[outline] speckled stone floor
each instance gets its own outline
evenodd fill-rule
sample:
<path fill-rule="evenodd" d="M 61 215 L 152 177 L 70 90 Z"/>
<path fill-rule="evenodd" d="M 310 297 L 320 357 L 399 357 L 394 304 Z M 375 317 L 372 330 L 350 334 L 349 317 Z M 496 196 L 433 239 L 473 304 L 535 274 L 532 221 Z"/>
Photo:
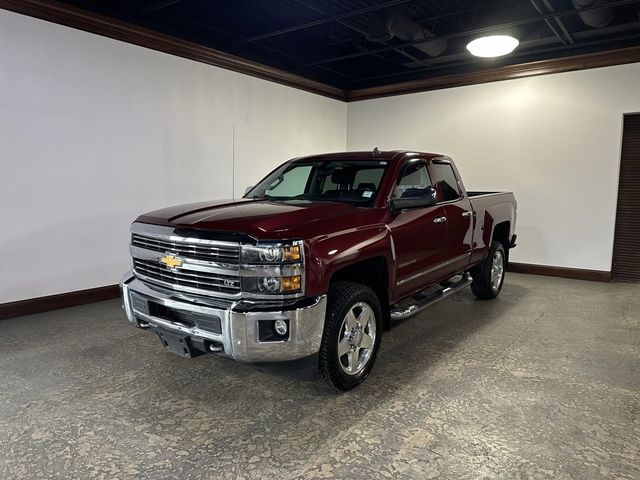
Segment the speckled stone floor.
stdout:
<path fill-rule="evenodd" d="M 362 387 L 342 395 L 328 390 L 322 381 L 306 381 L 260 372 L 251 367 L 206 355 L 189 361 L 164 351 L 154 335 L 128 326 L 116 300 L 0 322 L 0 479 L 93 478 L 117 479 L 134 478 L 326 478 L 475 479 L 479 478 L 640 479 L 640 285 L 604 284 L 510 274 L 500 299 L 488 302 L 475 301 L 470 292 L 462 292 L 401 323 L 383 337 L 382 350 L 373 374 Z"/>

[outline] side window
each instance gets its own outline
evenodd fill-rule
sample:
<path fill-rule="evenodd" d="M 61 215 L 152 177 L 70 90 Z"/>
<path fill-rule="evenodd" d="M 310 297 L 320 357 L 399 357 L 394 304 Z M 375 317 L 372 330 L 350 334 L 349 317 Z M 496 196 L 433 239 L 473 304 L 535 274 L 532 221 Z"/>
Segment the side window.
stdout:
<path fill-rule="evenodd" d="M 407 165 L 401 174 L 393 194 L 393 198 L 403 198 L 427 195 L 431 195 L 431 180 L 426 165 L 423 161 L 417 161 Z"/>
<path fill-rule="evenodd" d="M 449 201 L 458 199 L 461 195 L 461 192 L 452 167 L 449 163 L 441 163 L 433 162 L 433 168 L 438 180 L 438 184 L 443 196 L 443 201 Z"/>

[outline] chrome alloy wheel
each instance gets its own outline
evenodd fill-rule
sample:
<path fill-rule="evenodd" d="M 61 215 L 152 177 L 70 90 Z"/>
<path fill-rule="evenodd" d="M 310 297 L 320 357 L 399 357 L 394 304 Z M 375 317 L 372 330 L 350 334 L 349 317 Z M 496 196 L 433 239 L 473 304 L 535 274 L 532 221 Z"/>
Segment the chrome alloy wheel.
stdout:
<path fill-rule="evenodd" d="M 360 373 L 367 365 L 371 360 L 376 338 L 376 318 L 373 310 L 370 305 L 364 302 L 359 302 L 351 306 L 342 323 L 340 330 L 340 336 L 338 340 L 338 357 L 339 363 L 343 371 L 351 376 Z"/>
<path fill-rule="evenodd" d="M 501 250 L 496 250 L 493 256 L 491 270 L 491 285 L 493 290 L 496 291 L 499 289 L 504 275 L 504 256 Z"/>

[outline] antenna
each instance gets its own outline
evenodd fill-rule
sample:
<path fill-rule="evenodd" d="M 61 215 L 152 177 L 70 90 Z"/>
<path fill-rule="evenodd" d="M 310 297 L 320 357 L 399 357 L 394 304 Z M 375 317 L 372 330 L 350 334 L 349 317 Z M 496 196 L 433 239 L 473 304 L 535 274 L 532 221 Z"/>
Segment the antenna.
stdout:
<path fill-rule="evenodd" d="M 380 153 L 380 151 L 378 147 L 375 147 L 373 150 L 372 154 L 375 156 L 376 155 Z"/>

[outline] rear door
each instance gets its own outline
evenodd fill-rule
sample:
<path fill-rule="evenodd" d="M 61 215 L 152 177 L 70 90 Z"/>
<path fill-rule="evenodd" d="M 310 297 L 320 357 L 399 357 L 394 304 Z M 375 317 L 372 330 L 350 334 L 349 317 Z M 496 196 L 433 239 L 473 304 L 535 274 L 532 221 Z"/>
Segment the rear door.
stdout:
<path fill-rule="evenodd" d="M 464 191 L 457 172 L 450 160 L 446 159 L 436 159 L 431 162 L 431 166 L 438 198 L 438 205 L 445 209 L 447 228 L 446 251 L 445 256 L 448 267 L 443 269 L 443 275 L 451 275 L 464 270 L 469 263 L 472 248 L 474 219 L 472 206 Z"/>
<path fill-rule="evenodd" d="M 444 261 L 447 254 L 446 249 L 447 225 L 445 219 L 445 206 L 432 206 L 404 210 L 394 215 L 389 224 L 395 247 L 396 259 L 396 284 L 394 297 L 398 298 L 403 297 L 435 282 L 439 276 L 438 272 L 440 263 Z M 419 195 L 421 191 L 433 188 L 426 161 L 422 159 L 413 159 L 404 166 L 400 173 L 393 193 L 391 198 L 400 198 Z"/>

